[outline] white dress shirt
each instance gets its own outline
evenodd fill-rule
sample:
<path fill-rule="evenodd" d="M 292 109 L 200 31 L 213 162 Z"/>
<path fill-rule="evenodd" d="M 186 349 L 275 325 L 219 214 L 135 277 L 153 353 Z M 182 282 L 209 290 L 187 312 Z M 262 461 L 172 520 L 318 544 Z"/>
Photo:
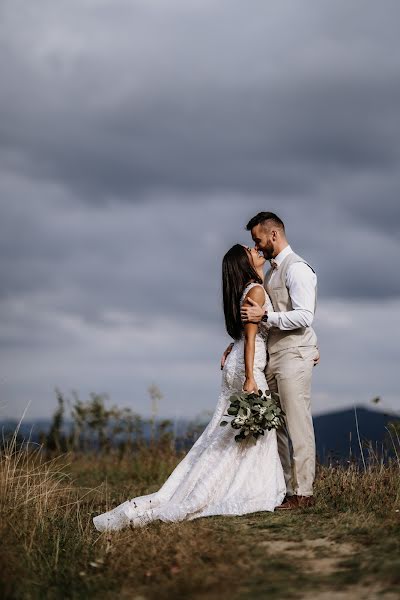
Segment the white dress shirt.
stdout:
<path fill-rule="evenodd" d="M 268 309 L 268 325 L 272 327 L 277 327 L 282 330 L 289 330 L 296 329 L 300 327 L 308 327 L 312 324 L 314 317 L 316 286 L 317 282 L 317 276 L 306 263 L 298 262 L 291 265 L 288 269 L 286 275 L 286 286 L 288 289 L 292 304 L 293 310 L 285 312 L 277 312 Z M 278 266 L 278 268 L 286 256 L 293 252 L 289 244 L 274 259 Z M 278 269 L 274 269 L 270 281 L 271 285 L 277 275 Z"/>

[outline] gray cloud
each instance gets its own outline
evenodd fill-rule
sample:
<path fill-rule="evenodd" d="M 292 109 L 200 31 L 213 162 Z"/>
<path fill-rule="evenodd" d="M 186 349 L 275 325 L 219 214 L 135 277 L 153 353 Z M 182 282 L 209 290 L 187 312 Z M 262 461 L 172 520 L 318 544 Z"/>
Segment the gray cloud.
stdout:
<path fill-rule="evenodd" d="M 232 189 L 248 193 L 317 195 L 320 186 L 340 173 L 343 178 L 356 171 L 393 170 L 398 161 L 400 87 L 397 33 L 393 25 L 400 12 L 395 3 L 382 19 L 382 9 L 372 3 L 356 3 L 361 9 L 356 33 L 345 20 L 354 16 L 344 3 L 336 3 L 334 8 L 323 2 L 310 21 L 307 2 L 300 7 L 259 5 L 257 14 L 249 15 L 245 2 L 232 9 L 231 4 L 223 3 L 224 10 L 207 3 L 188 12 L 178 1 L 168 14 L 157 5 L 129 7 L 123 2 L 116 4 L 112 23 L 119 35 L 110 37 L 109 22 L 105 21 L 104 8 L 89 3 L 84 9 L 71 2 L 55 13 L 47 2 L 42 4 L 45 20 L 34 8 L 28 30 L 14 31 L 11 7 L 8 11 L 9 30 L 5 30 L 2 60 L 6 81 L 2 112 L 3 149 L 11 164 L 37 178 L 54 179 L 99 201 L 112 194 L 139 200 L 146 189 L 180 189 L 187 192 Z M 295 21 L 297 26 L 290 36 L 277 35 L 273 25 L 288 26 Z M 77 34 L 73 17 L 78 17 L 82 27 Z M 227 11 L 233 22 L 224 27 Z"/>
<path fill-rule="evenodd" d="M 34 398 L 33 414 L 45 414 L 53 403 L 51 389 L 58 384 L 89 391 L 99 385 L 118 400 L 126 398 L 140 410 L 147 383 L 158 378 L 170 397 L 165 411 L 194 413 L 198 407 L 214 405 L 220 373 L 214 369 L 227 338 L 224 332 L 220 296 L 220 262 L 225 251 L 236 241 L 248 241 L 245 224 L 258 210 L 274 210 L 284 218 L 293 247 L 316 267 L 319 279 L 319 313 L 317 321 L 326 361 L 316 375 L 317 410 L 333 406 L 338 393 L 343 404 L 370 396 L 369 366 L 373 360 L 380 379 L 376 389 L 392 401 L 398 388 L 390 356 L 399 358 L 392 332 L 400 295 L 400 281 L 396 278 L 400 220 L 399 185 L 400 100 L 398 23 L 400 9 L 397 3 L 351 2 L 255 3 L 250 11 L 247 3 L 170 1 L 167 8 L 153 1 L 77 2 L 6 0 L 0 8 L 0 211 L 0 308 L 3 324 L 0 351 L 5 379 L 1 397 L 19 411 L 27 398 Z M 386 350 L 375 355 L 376 344 Z"/>

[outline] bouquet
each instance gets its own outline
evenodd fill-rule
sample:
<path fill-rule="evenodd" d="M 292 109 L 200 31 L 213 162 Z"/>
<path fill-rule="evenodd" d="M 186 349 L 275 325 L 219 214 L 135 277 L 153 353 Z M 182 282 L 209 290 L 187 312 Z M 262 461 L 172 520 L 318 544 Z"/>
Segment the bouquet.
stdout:
<path fill-rule="evenodd" d="M 258 393 L 254 392 L 249 393 L 245 392 L 235 394 L 230 397 L 230 405 L 225 416 L 229 416 L 233 417 L 230 423 L 233 429 L 240 430 L 234 439 L 238 442 L 245 439 L 251 435 L 257 440 L 260 435 L 264 435 L 265 430 L 277 429 L 283 426 L 285 422 L 284 418 L 285 414 L 279 405 L 279 394 L 266 390 L 263 394 L 262 390 L 258 390 Z M 220 426 L 226 426 L 229 422 L 225 420 L 220 422 Z"/>

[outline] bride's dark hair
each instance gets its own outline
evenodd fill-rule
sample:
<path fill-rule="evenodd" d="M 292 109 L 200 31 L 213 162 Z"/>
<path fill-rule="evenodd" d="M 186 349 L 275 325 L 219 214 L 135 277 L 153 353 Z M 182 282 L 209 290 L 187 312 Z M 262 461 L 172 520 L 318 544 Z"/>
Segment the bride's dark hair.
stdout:
<path fill-rule="evenodd" d="M 262 280 L 251 263 L 246 249 L 240 244 L 235 244 L 225 255 L 222 262 L 222 281 L 223 303 L 226 329 L 229 335 L 235 340 L 240 339 L 242 332 L 242 325 L 240 313 L 240 300 L 246 285 L 252 281 L 262 284 Z"/>

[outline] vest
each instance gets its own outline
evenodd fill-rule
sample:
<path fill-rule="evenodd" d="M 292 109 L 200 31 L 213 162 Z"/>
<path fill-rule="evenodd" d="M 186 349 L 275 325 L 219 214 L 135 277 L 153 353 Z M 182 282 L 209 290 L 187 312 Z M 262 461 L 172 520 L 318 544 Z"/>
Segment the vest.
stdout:
<path fill-rule="evenodd" d="M 291 299 L 285 282 L 288 268 L 293 264 L 297 262 L 302 262 L 306 264 L 315 272 L 313 268 L 302 258 L 298 255 L 294 253 L 290 253 L 284 259 L 277 269 L 274 277 L 273 286 L 269 283 L 274 270 L 272 268 L 267 274 L 264 282 L 264 286 L 271 300 L 275 312 L 285 312 L 293 310 Z M 302 346 L 317 346 L 317 337 L 312 327 L 302 327 L 292 330 L 281 330 L 275 326 L 268 329 L 268 352 L 271 354 L 290 348 Z M 316 309 L 317 288 L 316 290 L 315 301 L 315 305 L 314 309 Z"/>

